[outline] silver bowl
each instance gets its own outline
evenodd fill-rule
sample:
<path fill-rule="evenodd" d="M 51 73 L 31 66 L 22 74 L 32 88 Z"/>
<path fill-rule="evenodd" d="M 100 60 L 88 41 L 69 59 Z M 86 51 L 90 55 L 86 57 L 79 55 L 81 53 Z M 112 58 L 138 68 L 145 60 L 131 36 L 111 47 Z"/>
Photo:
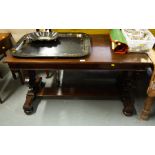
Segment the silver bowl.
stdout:
<path fill-rule="evenodd" d="M 34 32 L 27 35 L 27 39 L 30 41 L 38 41 L 36 40 L 43 41 L 47 41 L 56 40 L 58 38 L 58 34 L 59 33 L 55 32 L 51 31 L 53 32 Z"/>

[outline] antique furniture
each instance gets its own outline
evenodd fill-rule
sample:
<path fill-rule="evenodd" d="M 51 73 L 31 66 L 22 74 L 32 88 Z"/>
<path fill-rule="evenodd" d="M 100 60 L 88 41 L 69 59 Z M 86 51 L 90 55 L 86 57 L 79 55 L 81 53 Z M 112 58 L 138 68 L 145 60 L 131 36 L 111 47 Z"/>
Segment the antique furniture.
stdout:
<path fill-rule="evenodd" d="M 12 45 L 11 34 L 9 33 L 0 33 L 0 55 L 6 56 L 6 51 L 12 47 Z"/>
<path fill-rule="evenodd" d="M 143 109 L 141 113 L 141 117 L 140 115 L 141 119 L 146 120 L 148 119 L 151 112 L 151 109 L 154 101 L 154 97 L 147 96 L 146 100 L 145 101 Z"/>
<path fill-rule="evenodd" d="M 145 101 L 143 109 L 141 113 L 141 119 L 146 120 L 148 119 L 151 112 L 152 107 L 155 97 L 155 69 L 154 71 L 155 65 L 155 50 L 153 49 L 149 51 L 148 54 L 148 55 L 152 61 L 153 65 L 152 72 L 148 88 L 147 89 L 147 97 Z"/>
<path fill-rule="evenodd" d="M 88 56 L 80 58 L 39 58 L 18 58 L 11 55 L 13 54 L 9 53 L 3 62 L 8 63 L 11 70 L 27 70 L 29 77 L 29 90 L 26 96 L 26 100 L 23 107 L 25 114 L 29 114 L 33 113 L 34 108 L 33 103 L 36 97 L 41 96 L 71 97 L 76 96 L 89 96 L 93 95 L 98 96 L 108 96 L 108 94 L 111 98 L 114 93 L 118 96 L 119 94 L 124 106 L 123 113 L 128 116 L 133 114 L 134 110 L 134 100 L 132 90 L 132 84 L 134 80 L 134 76 L 136 72 L 145 70 L 149 67 L 152 67 L 152 63 L 148 56 L 145 53 L 141 54 L 136 53 L 132 53 L 121 55 L 114 53 L 111 49 L 109 35 L 90 35 L 91 39 L 91 48 L 90 53 Z M 54 69 L 59 70 L 72 69 L 76 70 L 80 69 L 85 70 L 103 70 L 120 71 L 121 73 L 118 79 L 118 85 L 121 91 L 114 91 L 111 88 L 110 92 L 106 89 L 97 89 L 93 88 L 88 90 L 81 87 L 76 88 L 72 87 L 60 87 L 48 88 L 44 87 L 44 83 L 42 81 L 42 77 L 36 76 L 35 70 L 40 70 L 46 69 L 44 70 Z"/>
<path fill-rule="evenodd" d="M 6 57 L 6 51 L 12 47 L 12 43 L 10 37 L 11 39 L 11 34 L 9 33 L 0 33 L 0 61 L 5 55 Z M 0 96 L 0 103 L 2 103 L 2 100 Z M 0 78 L 2 78 L 1 71 L 0 73 Z"/>
<path fill-rule="evenodd" d="M 11 34 L 12 33 L 0 33 L 0 60 L 1 60 L 5 57 L 7 56 L 7 51 L 11 48 L 12 48 L 15 43 L 15 42 Z M 21 70 L 11 70 L 12 75 L 14 79 L 17 79 L 16 72 L 19 76 L 20 80 L 22 84 L 24 83 L 23 76 Z M 2 99 L 0 97 L 0 103 L 2 103 Z M 0 78 L 2 78 L 1 72 L 0 74 Z"/>
<path fill-rule="evenodd" d="M 0 33 L 0 54 L 2 58 L 7 56 L 7 53 L 6 53 L 8 49 L 12 48 L 15 44 L 14 38 L 12 37 L 11 33 Z M 17 79 L 16 72 L 19 76 L 20 80 L 23 85 L 24 83 L 23 75 L 21 70 L 11 70 L 12 75 L 14 79 Z"/>

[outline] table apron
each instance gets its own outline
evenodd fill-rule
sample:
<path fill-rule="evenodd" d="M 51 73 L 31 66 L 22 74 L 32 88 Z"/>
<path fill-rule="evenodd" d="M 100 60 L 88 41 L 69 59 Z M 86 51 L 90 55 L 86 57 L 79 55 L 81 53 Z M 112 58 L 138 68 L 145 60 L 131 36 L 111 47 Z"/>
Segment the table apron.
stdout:
<path fill-rule="evenodd" d="M 107 63 L 102 63 L 104 64 L 99 63 L 93 64 L 87 64 L 89 63 L 85 64 L 84 63 L 82 64 L 43 64 L 45 63 L 41 64 L 23 64 L 25 63 L 21 64 L 16 64 L 8 63 L 8 64 L 10 68 L 10 69 L 15 70 L 19 69 L 26 70 L 35 70 L 52 69 L 92 69 L 99 70 L 97 69 L 101 70 L 99 69 L 108 70 L 129 70 L 133 71 L 140 70 L 144 70 L 149 67 L 152 67 L 152 64 L 147 64 L 149 63 L 143 64 L 138 63 L 136 64 L 126 64 L 128 63 L 123 64 Z"/>

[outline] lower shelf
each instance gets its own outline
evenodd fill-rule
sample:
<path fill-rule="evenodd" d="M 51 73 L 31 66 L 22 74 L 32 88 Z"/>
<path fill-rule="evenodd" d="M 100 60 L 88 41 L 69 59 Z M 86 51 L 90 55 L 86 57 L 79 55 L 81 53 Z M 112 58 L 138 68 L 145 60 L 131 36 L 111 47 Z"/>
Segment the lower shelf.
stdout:
<path fill-rule="evenodd" d="M 56 88 L 44 88 L 36 95 L 38 96 L 42 96 L 51 97 L 49 96 L 58 97 L 100 97 L 105 99 L 105 98 L 107 99 L 116 98 L 118 99 L 120 95 L 119 94 L 118 90 L 115 88 L 109 87 L 108 89 L 106 88 L 94 88 L 84 87 L 86 88 L 80 87 L 82 88 L 78 87 L 56 87 L 58 88 L 54 87 Z"/>

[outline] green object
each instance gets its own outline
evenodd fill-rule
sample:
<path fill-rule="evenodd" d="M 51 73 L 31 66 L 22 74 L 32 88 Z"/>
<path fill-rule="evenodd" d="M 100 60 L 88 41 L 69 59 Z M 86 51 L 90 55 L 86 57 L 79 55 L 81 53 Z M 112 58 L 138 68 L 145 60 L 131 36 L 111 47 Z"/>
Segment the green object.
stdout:
<path fill-rule="evenodd" d="M 110 33 L 110 38 L 111 36 L 112 41 L 117 41 L 122 43 L 127 44 L 127 42 L 121 30 L 119 29 L 112 29 Z"/>

